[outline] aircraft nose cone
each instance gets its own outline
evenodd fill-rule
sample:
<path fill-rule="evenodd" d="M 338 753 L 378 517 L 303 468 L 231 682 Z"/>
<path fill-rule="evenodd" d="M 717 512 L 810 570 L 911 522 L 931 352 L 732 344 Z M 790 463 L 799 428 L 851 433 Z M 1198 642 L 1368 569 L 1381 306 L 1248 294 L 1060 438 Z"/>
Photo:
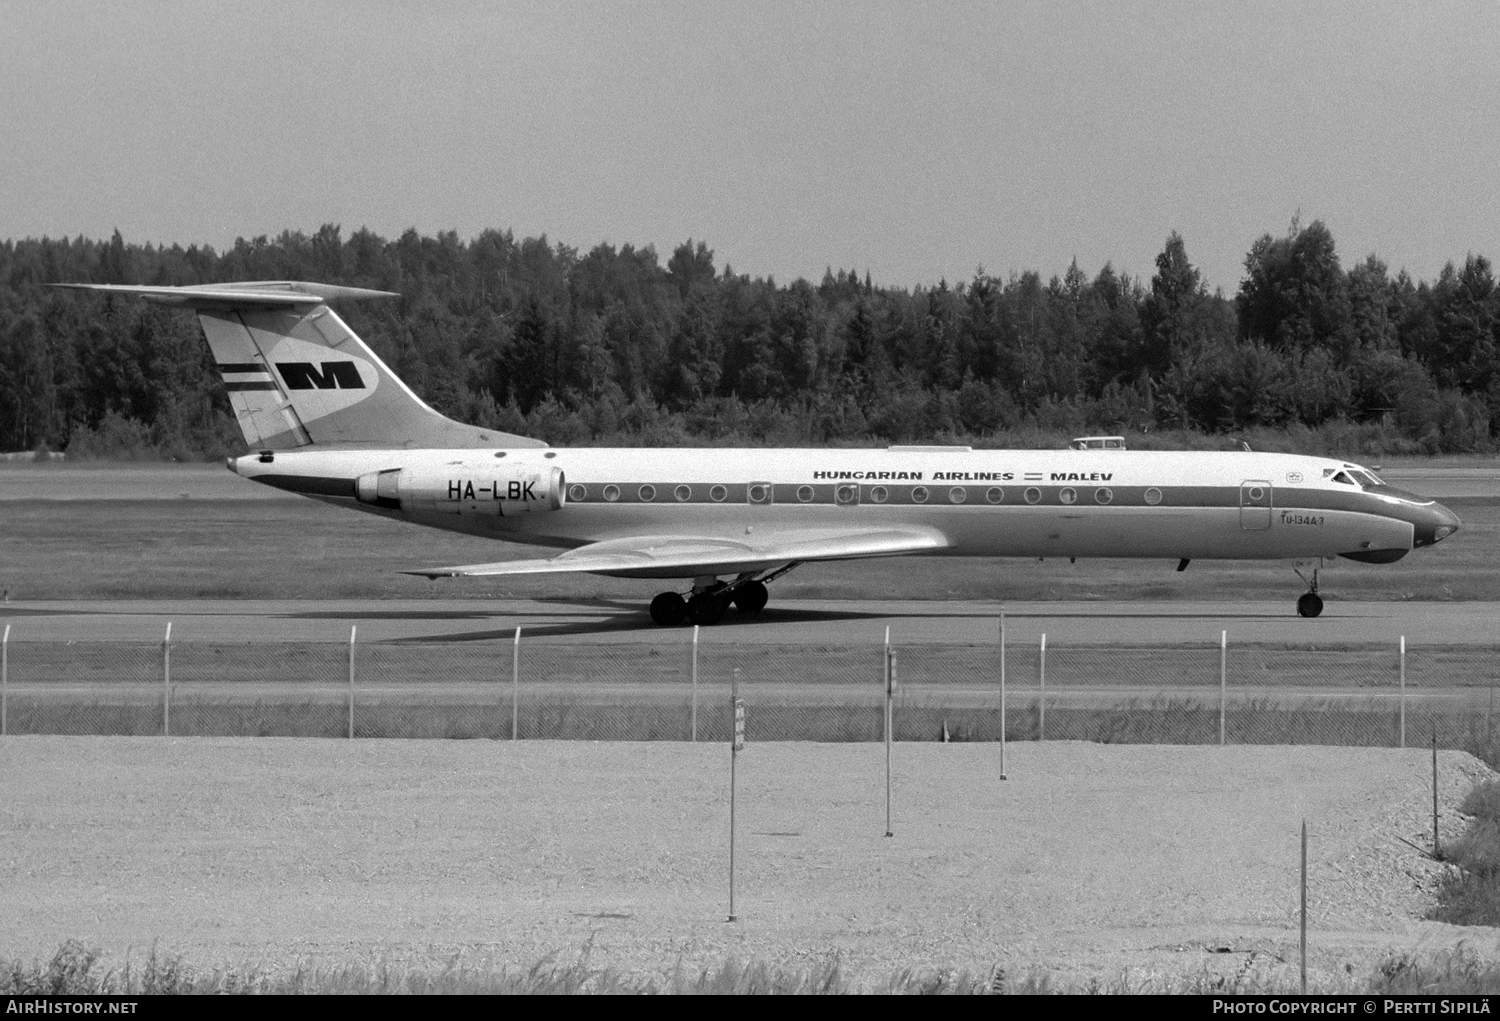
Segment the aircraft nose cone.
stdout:
<path fill-rule="evenodd" d="M 1422 516 L 1422 520 L 1415 524 L 1414 546 L 1420 547 L 1434 544 L 1457 532 L 1462 524 L 1459 517 L 1450 509 L 1439 503 L 1433 503 Z"/>

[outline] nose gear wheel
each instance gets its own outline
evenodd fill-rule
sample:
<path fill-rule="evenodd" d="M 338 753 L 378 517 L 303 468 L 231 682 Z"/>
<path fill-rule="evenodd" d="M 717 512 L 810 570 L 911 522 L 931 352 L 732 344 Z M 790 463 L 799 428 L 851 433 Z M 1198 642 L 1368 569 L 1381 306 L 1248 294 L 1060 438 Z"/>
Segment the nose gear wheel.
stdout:
<path fill-rule="evenodd" d="M 1294 567 L 1295 573 L 1305 582 L 1309 585 L 1309 591 L 1303 594 L 1297 601 L 1297 610 L 1300 616 L 1307 618 L 1314 618 L 1320 615 L 1324 607 L 1324 603 L 1318 592 L 1319 571 L 1315 566 L 1312 570 L 1310 579 Z"/>

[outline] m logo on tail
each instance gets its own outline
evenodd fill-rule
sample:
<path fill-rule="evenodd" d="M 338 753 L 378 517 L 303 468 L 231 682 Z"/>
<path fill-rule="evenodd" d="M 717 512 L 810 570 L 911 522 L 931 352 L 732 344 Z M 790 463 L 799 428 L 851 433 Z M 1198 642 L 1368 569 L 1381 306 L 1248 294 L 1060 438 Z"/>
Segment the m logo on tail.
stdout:
<path fill-rule="evenodd" d="M 321 362 L 321 371 L 310 362 L 278 362 L 277 367 L 288 390 L 366 389 L 356 365 L 351 361 Z"/>

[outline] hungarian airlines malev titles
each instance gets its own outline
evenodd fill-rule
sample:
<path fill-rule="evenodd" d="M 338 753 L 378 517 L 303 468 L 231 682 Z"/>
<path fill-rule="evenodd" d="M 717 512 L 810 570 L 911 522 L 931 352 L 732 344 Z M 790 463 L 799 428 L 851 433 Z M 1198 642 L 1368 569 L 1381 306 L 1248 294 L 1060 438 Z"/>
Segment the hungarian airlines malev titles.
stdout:
<path fill-rule="evenodd" d="M 1183 569 L 1192 558 L 1312 561 L 1338 556 L 1386 564 L 1453 534 L 1460 520 L 1440 503 L 1387 486 L 1371 470 L 1336 459 L 1281 454 L 1078 450 L 973 450 L 963 447 L 891 447 L 883 449 L 551 449 L 541 441 L 450 421 L 419 399 L 328 306 L 331 301 L 398 296 L 385 292 L 300 282 L 276 281 L 188 287 L 69 285 L 189 308 L 198 315 L 251 453 L 228 461 L 232 471 L 257 482 L 377 515 L 455 531 L 565 550 L 556 556 L 410 571 L 430 578 L 584 572 L 622 577 L 683 580 L 651 601 L 650 614 L 657 623 L 717 623 L 731 606 L 752 614 L 767 604 L 767 584 L 805 562 L 908 555 L 1171 558 Z M 1315 567 L 1296 606 L 1304 617 L 1322 612 Z"/>

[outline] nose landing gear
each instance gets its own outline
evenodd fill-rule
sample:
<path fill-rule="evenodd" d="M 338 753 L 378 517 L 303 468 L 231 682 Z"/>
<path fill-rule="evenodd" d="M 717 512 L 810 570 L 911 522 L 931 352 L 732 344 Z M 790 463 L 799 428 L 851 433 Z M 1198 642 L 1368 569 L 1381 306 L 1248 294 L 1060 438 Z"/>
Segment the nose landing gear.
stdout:
<path fill-rule="evenodd" d="M 1319 572 L 1317 567 L 1312 568 L 1310 578 L 1303 574 L 1299 568 L 1294 567 L 1294 571 L 1303 581 L 1309 585 L 1309 591 L 1303 594 L 1297 601 L 1298 614 L 1305 618 L 1315 618 L 1321 614 L 1324 604 L 1322 599 L 1318 593 L 1318 576 Z"/>

